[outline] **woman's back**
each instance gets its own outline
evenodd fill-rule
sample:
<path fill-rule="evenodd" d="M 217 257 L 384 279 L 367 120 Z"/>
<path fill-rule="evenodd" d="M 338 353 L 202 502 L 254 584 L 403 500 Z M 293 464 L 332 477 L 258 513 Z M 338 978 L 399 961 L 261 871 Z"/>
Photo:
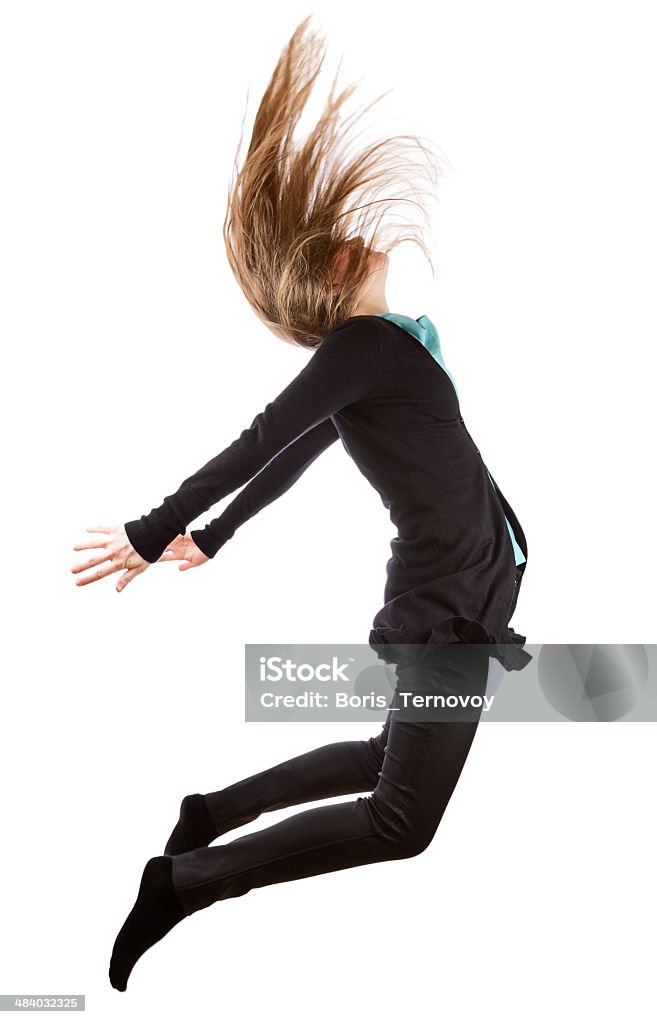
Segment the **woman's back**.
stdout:
<path fill-rule="evenodd" d="M 370 368 L 372 389 L 360 400 L 336 412 L 332 418 L 343 445 L 365 477 L 378 492 L 398 533 L 392 540 L 382 607 L 375 618 L 370 641 L 415 643 L 464 641 L 486 643 L 518 643 L 517 634 L 507 632 L 508 619 L 521 574 L 516 568 L 516 556 L 505 511 L 479 451 L 464 424 L 454 383 L 447 371 L 418 339 L 392 319 L 374 315 L 350 318 L 343 326 L 362 335 L 376 336 L 378 359 Z M 524 534 L 510 506 L 509 511 L 524 542 Z"/>

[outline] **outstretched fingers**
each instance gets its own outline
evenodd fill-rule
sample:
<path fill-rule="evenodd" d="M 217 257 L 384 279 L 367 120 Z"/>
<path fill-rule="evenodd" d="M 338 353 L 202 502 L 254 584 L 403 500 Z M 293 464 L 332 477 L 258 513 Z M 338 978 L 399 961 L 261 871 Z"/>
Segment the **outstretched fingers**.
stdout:
<path fill-rule="evenodd" d="M 71 571 L 74 575 L 100 565 L 107 561 L 111 557 L 106 552 L 102 555 L 87 559 L 88 560 L 73 567 L 72 567 Z"/>
<path fill-rule="evenodd" d="M 72 568 L 71 572 L 76 575 L 89 570 L 96 570 L 76 580 L 76 585 L 83 586 L 99 580 L 119 571 L 125 571 L 115 587 L 118 593 L 133 579 L 148 568 L 149 564 L 132 546 L 126 533 L 124 524 L 107 525 L 102 525 L 88 528 L 87 533 L 103 533 L 108 535 L 106 539 L 80 542 L 74 546 L 74 550 L 83 550 L 99 548 L 106 549 L 101 553 L 89 557 L 82 563 Z"/>
<path fill-rule="evenodd" d="M 82 586 L 106 577 L 119 570 L 122 567 L 109 563 L 111 564 L 103 569 L 99 569 L 85 577 L 75 581 L 77 586 Z M 89 565 L 84 565 L 80 567 L 73 569 L 72 572 L 81 571 L 89 567 Z M 92 562 L 91 565 L 99 564 L 96 562 Z M 101 560 L 105 561 L 106 559 Z"/>

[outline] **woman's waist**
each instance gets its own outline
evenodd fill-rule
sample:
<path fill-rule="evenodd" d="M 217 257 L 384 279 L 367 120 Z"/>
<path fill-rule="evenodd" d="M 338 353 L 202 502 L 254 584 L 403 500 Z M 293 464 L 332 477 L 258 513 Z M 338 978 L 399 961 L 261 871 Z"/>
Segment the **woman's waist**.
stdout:
<path fill-rule="evenodd" d="M 452 513 L 448 515 L 442 510 L 424 515 L 406 516 L 395 521 L 391 511 L 391 520 L 397 532 L 391 539 L 390 544 L 393 553 L 422 551 L 428 546 L 443 553 L 457 549 L 471 550 L 505 543 L 508 535 L 504 515 L 500 515 L 496 507 L 480 510 L 472 508 L 460 515 Z"/>

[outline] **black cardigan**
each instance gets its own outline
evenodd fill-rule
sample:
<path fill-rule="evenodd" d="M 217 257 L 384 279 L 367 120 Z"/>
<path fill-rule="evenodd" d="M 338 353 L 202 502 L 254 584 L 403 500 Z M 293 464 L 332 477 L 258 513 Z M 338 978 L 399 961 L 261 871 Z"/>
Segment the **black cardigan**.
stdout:
<path fill-rule="evenodd" d="M 148 514 L 124 524 L 130 543 L 143 558 L 154 563 L 175 537 L 186 533 L 187 525 L 225 496 L 247 484 L 219 516 L 204 527 L 190 531 L 195 543 L 211 559 L 241 524 L 285 492 L 323 451 L 339 438 L 358 468 L 379 494 L 397 532 L 391 543 L 381 610 L 375 614 L 368 642 L 387 663 L 397 660 L 397 645 L 463 642 L 492 644 L 491 654 L 509 669 L 522 668 L 532 657 L 521 648 L 527 639 L 509 626 L 527 561 L 516 567 L 505 515 L 527 560 L 527 539 L 514 511 L 488 473 L 479 450 L 466 428 L 450 376 L 417 339 L 393 321 L 373 315 L 350 317 L 327 335 L 296 377 L 229 446 L 193 474 Z"/>

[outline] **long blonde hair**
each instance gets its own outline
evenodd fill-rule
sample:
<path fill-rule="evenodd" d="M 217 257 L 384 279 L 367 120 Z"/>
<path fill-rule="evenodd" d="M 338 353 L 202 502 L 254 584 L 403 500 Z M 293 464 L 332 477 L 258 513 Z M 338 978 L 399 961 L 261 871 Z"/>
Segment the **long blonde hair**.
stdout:
<path fill-rule="evenodd" d="M 364 109 L 341 122 L 339 111 L 357 87 L 352 83 L 336 94 L 338 68 L 321 116 L 301 145 L 292 137 L 323 64 L 327 45 L 308 26 L 311 14 L 299 24 L 283 50 L 257 110 L 248 151 L 241 169 L 237 166 L 245 129 L 243 124 L 230 183 L 223 233 L 229 264 L 250 306 L 275 335 L 290 343 L 312 349 L 356 308 L 358 294 L 368 272 L 368 253 L 373 250 L 388 252 L 407 239 L 419 245 L 433 270 L 431 254 L 418 224 L 381 224 L 389 210 L 399 202 L 412 202 L 428 220 L 420 195 L 433 195 L 442 169 L 428 144 L 415 135 L 401 134 L 373 142 L 349 158 L 346 151 L 351 131 L 366 111 L 388 93 L 382 94 Z M 332 281 L 336 258 L 349 241 L 347 265 L 340 283 Z M 406 150 L 421 149 L 422 160 L 413 160 Z M 388 193 L 394 186 L 402 192 L 395 197 Z M 429 179 L 427 189 L 418 183 L 423 178 Z"/>

